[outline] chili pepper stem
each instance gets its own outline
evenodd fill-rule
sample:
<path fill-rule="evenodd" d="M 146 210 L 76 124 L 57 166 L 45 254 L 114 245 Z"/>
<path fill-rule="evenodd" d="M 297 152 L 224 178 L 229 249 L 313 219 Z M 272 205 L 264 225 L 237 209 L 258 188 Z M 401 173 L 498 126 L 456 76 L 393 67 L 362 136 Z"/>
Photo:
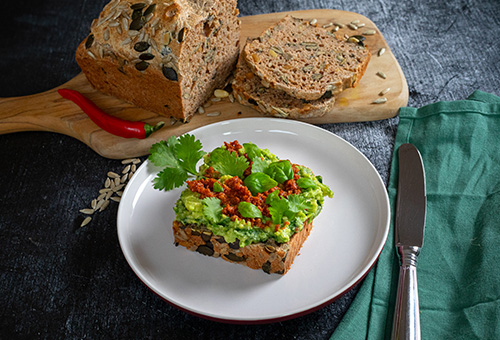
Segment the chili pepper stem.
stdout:
<path fill-rule="evenodd" d="M 163 127 L 165 123 L 162 121 L 156 124 L 157 125 L 152 126 L 146 123 L 144 123 L 145 136 L 146 138 L 148 137 L 153 133 L 157 131 Z"/>

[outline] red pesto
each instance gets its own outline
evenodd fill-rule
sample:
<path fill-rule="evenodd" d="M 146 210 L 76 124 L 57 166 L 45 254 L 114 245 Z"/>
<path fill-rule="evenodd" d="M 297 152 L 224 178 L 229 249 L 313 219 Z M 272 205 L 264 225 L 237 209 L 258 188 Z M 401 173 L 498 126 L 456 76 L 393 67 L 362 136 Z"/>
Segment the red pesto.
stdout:
<path fill-rule="evenodd" d="M 268 195 L 273 191 L 278 190 L 281 197 L 286 197 L 291 194 L 298 194 L 302 191 L 295 181 L 299 178 L 297 165 L 292 163 L 292 168 L 294 172 L 294 178 L 287 181 L 262 193 L 258 193 L 254 196 L 239 177 L 235 176 L 227 180 L 223 183 L 219 182 L 223 188 L 223 192 L 213 192 L 214 183 L 218 181 L 219 174 L 210 166 L 203 175 L 207 178 L 196 180 L 187 181 L 189 190 L 200 194 L 200 200 L 209 197 L 214 197 L 219 199 L 223 208 L 222 213 L 233 219 L 244 219 L 251 222 L 255 226 L 262 228 L 272 225 L 271 221 L 264 222 L 259 218 L 243 218 L 238 211 L 238 204 L 241 202 L 248 202 L 253 204 L 261 211 L 263 216 L 271 217 L 268 206 L 265 202 Z M 237 140 L 230 143 L 225 143 L 227 150 L 233 152 L 237 152 L 242 147 Z M 244 171 L 244 177 L 251 173 L 251 161 L 249 160 L 250 166 Z M 278 229 L 279 225 L 274 227 Z"/>
<path fill-rule="evenodd" d="M 107 114 L 100 109 L 97 105 L 77 91 L 68 89 L 59 89 L 58 93 L 64 98 L 72 101 L 79 106 L 86 115 L 97 125 L 104 130 L 114 135 L 126 138 L 133 138 L 144 139 L 164 126 L 164 122 L 160 122 L 154 126 L 148 124 L 143 122 L 134 122 L 121 119 Z"/>

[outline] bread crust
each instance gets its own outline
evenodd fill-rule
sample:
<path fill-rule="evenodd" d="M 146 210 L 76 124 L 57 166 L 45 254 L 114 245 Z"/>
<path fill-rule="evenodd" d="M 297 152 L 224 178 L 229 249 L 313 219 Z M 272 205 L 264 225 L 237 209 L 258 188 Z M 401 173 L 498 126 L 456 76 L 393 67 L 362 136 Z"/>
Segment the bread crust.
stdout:
<path fill-rule="evenodd" d="M 236 0 L 221 1 L 209 0 L 177 0 L 169 1 L 151 0 L 144 8 L 136 9 L 141 2 L 122 0 L 114 0 L 105 6 L 99 17 L 92 23 L 90 35 L 79 44 L 76 53 L 76 60 L 92 86 L 103 93 L 117 97 L 137 106 L 160 114 L 185 120 L 189 120 L 201 104 L 209 98 L 215 89 L 224 86 L 238 58 L 239 48 L 240 23 L 237 16 Z M 144 20 L 138 25 L 133 23 L 138 18 Z"/>
<path fill-rule="evenodd" d="M 370 52 L 366 46 L 347 41 L 324 29 L 311 25 L 307 21 L 292 17 L 287 15 L 257 38 L 248 41 L 244 48 L 246 62 L 255 74 L 260 77 L 264 86 L 281 90 L 293 97 L 306 100 L 316 100 L 326 95 L 337 94 L 347 88 L 357 86 L 365 71 L 371 56 Z"/>
<path fill-rule="evenodd" d="M 178 221 L 173 221 L 173 233 L 175 241 L 175 246 L 180 245 L 192 251 L 196 251 L 205 255 L 215 257 L 219 257 L 229 262 L 241 264 L 253 269 L 260 269 L 269 274 L 286 274 L 290 269 L 303 244 L 309 235 L 313 227 L 312 222 L 308 223 L 304 223 L 303 229 L 291 237 L 289 242 L 278 244 L 271 239 L 263 243 L 255 243 L 243 247 L 239 247 L 239 242 L 227 243 L 223 237 L 214 235 L 206 226 L 190 225 L 185 225 Z"/>

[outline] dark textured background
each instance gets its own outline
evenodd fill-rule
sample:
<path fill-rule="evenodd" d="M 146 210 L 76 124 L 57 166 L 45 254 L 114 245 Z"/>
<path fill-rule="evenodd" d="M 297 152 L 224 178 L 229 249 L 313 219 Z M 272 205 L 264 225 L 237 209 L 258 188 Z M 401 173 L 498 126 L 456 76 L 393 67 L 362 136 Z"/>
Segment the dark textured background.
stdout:
<path fill-rule="evenodd" d="M 26 132 L 0 136 L 0 339 L 30 338 L 55 339 L 126 339 L 130 338 L 151 339 L 328 339 L 342 318 L 357 290 L 353 290 L 329 306 L 306 316 L 280 323 L 257 326 L 240 326 L 215 323 L 191 316 L 165 303 L 138 280 L 127 264 L 120 250 L 116 233 L 116 203 L 96 216 L 88 227 L 78 228 L 83 218 L 79 211 L 94 197 L 109 170 L 121 171 L 121 162 L 102 158 L 82 143 L 63 135 L 43 132 Z M 349 1 L 303 0 L 299 1 L 239 0 L 241 16 L 298 9 L 333 8 L 357 12 L 370 18 L 382 32 L 406 75 L 410 93 L 409 106 L 420 106 L 440 100 L 464 100 L 475 88 L 500 95 L 500 2 L 496 0 L 403 1 L 397 0 L 367 0 Z M 87 35 L 90 24 L 108 0 L 2 1 L 2 32 L 0 36 L 0 97 L 21 96 L 36 93 L 56 87 L 78 74 L 79 69 L 73 57 L 77 44 Z M 385 181 L 388 176 L 391 155 L 398 121 L 398 117 L 377 122 L 322 125 L 351 142 L 373 162 Z"/>

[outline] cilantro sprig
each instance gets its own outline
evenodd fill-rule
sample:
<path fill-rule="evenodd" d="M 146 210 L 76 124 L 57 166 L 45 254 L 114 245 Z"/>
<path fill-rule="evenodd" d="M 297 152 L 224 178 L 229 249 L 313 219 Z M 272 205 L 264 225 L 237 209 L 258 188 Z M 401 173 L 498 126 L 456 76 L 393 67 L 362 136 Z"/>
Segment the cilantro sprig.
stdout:
<path fill-rule="evenodd" d="M 196 166 L 198 162 L 206 153 L 202 150 L 202 143 L 193 136 L 188 133 L 177 138 L 173 136 L 166 141 L 161 141 L 153 145 L 150 150 L 150 155 L 148 158 L 153 164 L 164 169 L 158 173 L 154 180 L 154 188 L 167 191 L 182 186 L 187 179 L 191 176 L 197 176 L 197 171 Z"/>
<path fill-rule="evenodd" d="M 235 152 L 231 152 L 224 148 L 220 147 L 215 149 L 210 153 L 210 157 L 209 164 L 210 165 L 223 176 L 228 175 L 242 177 L 245 170 L 248 168 L 249 164 L 244 156 L 238 156 Z"/>

